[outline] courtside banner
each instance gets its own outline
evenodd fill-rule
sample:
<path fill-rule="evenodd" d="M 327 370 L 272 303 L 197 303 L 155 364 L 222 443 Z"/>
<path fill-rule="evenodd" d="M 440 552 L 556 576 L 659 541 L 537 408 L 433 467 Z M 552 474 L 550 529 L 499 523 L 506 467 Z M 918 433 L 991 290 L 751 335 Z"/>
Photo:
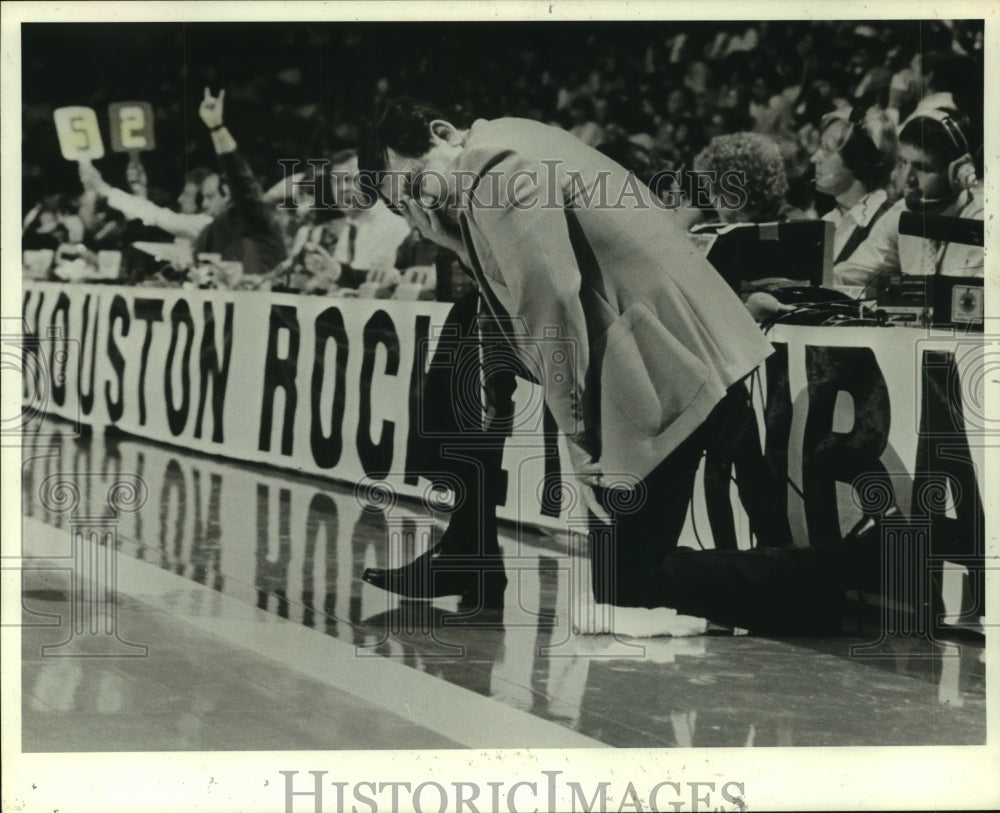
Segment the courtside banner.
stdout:
<path fill-rule="evenodd" d="M 418 371 L 426 365 L 451 305 L 439 303 L 326 298 L 254 293 L 37 283 L 24 285 L 23 316 L 32 341 L 25 351 L 34 354 L 26 380 L 25 404 L 36 402 L 47 412 L 92 426 L 112 425 L 128 433 L 218 456 L 261 463 L 350 483 L 383 482 L 403 495 L 427 496 L 430 484 L 417 476 Z M 550 523 L 559 513 L 559 487 L 536 494 L 535 485 L 559 480 L 559 459 L 554 428 L 546 445 L 540 390 L 520 379 L 514 400 L 528 408 L 537 404 L 537 435 L 522 423 L 507 452 L 521 481 L 532 485 L 527 500 L 511 495 L 502 511 L 507 518 Z"/>
<path fill-rule="evenodd" d="M 777 327 L 770 335 L 777 351 L 766 361 L 766 382 L 761 385 L 767 457 L 778 472 L 786 472 L 790 483 L 788 512 L 797 541 L 834 542 L 864 514 L 880 514 L 894 505 L 915 522 L 931 526 L 935 549 L 976 550 L 982 555 L 985 533 L 982 499 L 985 448 L 1000 426 L 986 411 L 985 390 L 988 377 L 995 373 L 997 338 L 982 334 L 912 328 Z"/>
<path fill-rule="evenodd" d="M 418 374 L 426 365 L 451 305 L 441 303 L 327 298 L 241 292 L 24 283 L 26 407 L 97 427 L 113 425 L 126 432 L 219 457 L 255 462 L 351 484 L 385 483 L 401 495 L 428 498 L 429 482 L 419 477 L 416 444 L 419 429 Z M 983 337 L 908 329 L 784 327 L 771 334 L 776 350 L 752 385 L 766 457 L 788 481 L 785 508 L 798 543 L 832 541 L 861 517 L 895 504 L 905 513 L 949 524 L 949 532 L 970 541 L 984 538 L 981 496 L 984 437 L 998 428 L 989 422 L 983 404 L 985 346 Z M 514 409 L 523 419 L 504 449 L 508 488 L 499 516 L 529 524 L 565 528 L 568 519 L 579 516 L 583 505 L 563 479 L 568 460 L 536 386 L 518 378 Z M 749 547 L 749 530 L 736 488 L 707 488 L 699 476 L 692 513 L 680 543 L 695 546 Z M 739 460 L 729 470 L 739 478 Z"/>

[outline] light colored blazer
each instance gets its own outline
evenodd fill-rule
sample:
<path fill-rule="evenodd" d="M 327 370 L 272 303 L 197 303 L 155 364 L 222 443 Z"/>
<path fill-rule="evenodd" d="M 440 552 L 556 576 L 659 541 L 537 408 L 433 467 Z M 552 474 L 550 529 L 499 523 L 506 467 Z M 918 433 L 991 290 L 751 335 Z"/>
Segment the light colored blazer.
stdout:
<path fill-rule="evenodd" d="M 618 164 L 562 130 L 526 119 L 477 120 L 468 133 L 464 148 L 451 166 L 452 200 L 472 266 L 494 311 L 514 317 L 513 334 L 525 364 L 535 370 L 558 427 L 567 437 L 575 465 L 598 460 L 605 475 L 644 477 L 703 422 L 729 386 L 750 374 L 773 350 L 736 295 L 692 245 L 669 211 Z"/>

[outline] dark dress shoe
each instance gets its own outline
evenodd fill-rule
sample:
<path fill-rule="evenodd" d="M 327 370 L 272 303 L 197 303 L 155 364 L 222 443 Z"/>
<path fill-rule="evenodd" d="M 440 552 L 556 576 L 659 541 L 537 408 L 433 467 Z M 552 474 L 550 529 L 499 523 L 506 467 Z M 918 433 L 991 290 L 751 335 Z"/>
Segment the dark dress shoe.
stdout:
<path fill-rule="evenodd" d="M 460 556 L 445 554 L 439 544 L 404 567 L 393 569 L 367 568 L 362 577 L 367 583 L 409 599 L 423 600 L 456 595 L 461 597 L 462 604 L 483 608 L 503 608 L 507 580 L 502 560 L 498 557 Z"/>

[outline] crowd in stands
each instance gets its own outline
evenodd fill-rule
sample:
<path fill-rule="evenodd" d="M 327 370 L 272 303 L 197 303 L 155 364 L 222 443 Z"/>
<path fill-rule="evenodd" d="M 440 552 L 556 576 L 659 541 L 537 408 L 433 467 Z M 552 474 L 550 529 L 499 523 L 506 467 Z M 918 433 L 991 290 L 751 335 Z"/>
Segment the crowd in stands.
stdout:
<path fill-rule="evenodd" d="M 835 252 L 840 283 L 864 284 L 877 271 L 914 269 L 927 249 L 908 249 L 890 226 L 913 192 L 936 202 L 943 198 L 914 180 L 924 146 L 951 174 L 964 171 L 946 213 L 982 218 L 983 23 L 975 21 L 808 21 L 561 24 L 296 24 L 99 27 L 91 34 L 76 26 L 24 26 L 23 243 L 31 276 L 79 280 L 110 275 L 135 284 L 235 287 L 318 294 L 451 299 L 464 283 L 455 258 L 438 251 L 382 204 L 361 208 L 352 193 L 359 144 L 381 99 L 406 92 L 478 117 L 521 116 L 563 127 L 620 162 L 648 183 L 689 170 L 742 170 L 747 197 L 738 210 L 703 204 L 683 182 L 654 188 L 663 196 L 674 193 L 687 226 L 710 221 L 826 218 L 836 223 Z M 109 154 L 94 168 L 61 160 L 51 111 L 67 103 L 101 108 L 125 98 L 146 99 L 154 106 L 157 150 L 140 158 Z M 102 53 L 95 70 L 57 76 L 49 58 L 55 47 L 72 57 Z M 225 123 L 205 117 L 204 86 L 226 89 Z M 962 272 L 982 275 L 982 250 L 953 259 Z M 937 145 L 926 141 L 930 131 L 944 133 Z M 233 260 L 242 264 L 242 276 L 229 274 Z M 939 251 L 930 271 L 939 270 L 945 252 Z"/>

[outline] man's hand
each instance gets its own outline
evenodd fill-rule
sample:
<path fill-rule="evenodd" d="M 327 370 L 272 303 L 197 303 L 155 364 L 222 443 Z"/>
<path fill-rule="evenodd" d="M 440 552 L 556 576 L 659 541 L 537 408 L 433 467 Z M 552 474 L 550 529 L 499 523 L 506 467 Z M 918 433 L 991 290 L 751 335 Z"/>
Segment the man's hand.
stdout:
<path fill-rule="evenodd" d="M 582 494 L 588 510 L 601 522 L 608 526 L 611 522 L 611 517 L 601 504 L 597 497 L 595 490 L 595 486 L 602 486 L 602 477 L 599 473 L 598 474 L 577 477 L 578 487 Z"/>
<path fill-rule="evenodd" d="M 92 191 L 102 197 L 107 197 L 112 187 L 104 181 L 99 171 L 88 161 L 79 161 L 79 175 L 82 186 L 85 190 Z"/>
<path fill-rule="evenodd" d="M 307 244 L 304 250 L 303 259 L 303 265 L 309 272 L 315 275 L 321 275 L 326 278 L 339 279 L 341 272 L 341 266 L 321 244 Z"/>
<path fill-rule="evenodd" d="M 411 226 L 417 228 L 423 237 L 437 244 L 454 252 L 468 264 L 467 252 L 463 241 L 445 226 L 438 211 L 424 207 L 411 199 L 404 199 L 400 205 L 406 219 Z"/>
<path fill-rule="evenodd" d="M 604 524 L 610 524 L 610 516 L 598 499 L 594 488 L 604 486 L 602 469 L 600 463 L 592 458 L 591 454 L 575 441 L 567 438 L 567 447 L 573 470 L 574 482 L 582 495 L 588 510 Z"/>
<path fill-rule="evenodd" d="M 204 97 L 199 108 L 199 114 L 203 122 L 210 129 L 223 126 L 223 108 L 225 91 L 222 89 L 217 97 L 212 96 L 208 87 L 204 88 Z"/>

